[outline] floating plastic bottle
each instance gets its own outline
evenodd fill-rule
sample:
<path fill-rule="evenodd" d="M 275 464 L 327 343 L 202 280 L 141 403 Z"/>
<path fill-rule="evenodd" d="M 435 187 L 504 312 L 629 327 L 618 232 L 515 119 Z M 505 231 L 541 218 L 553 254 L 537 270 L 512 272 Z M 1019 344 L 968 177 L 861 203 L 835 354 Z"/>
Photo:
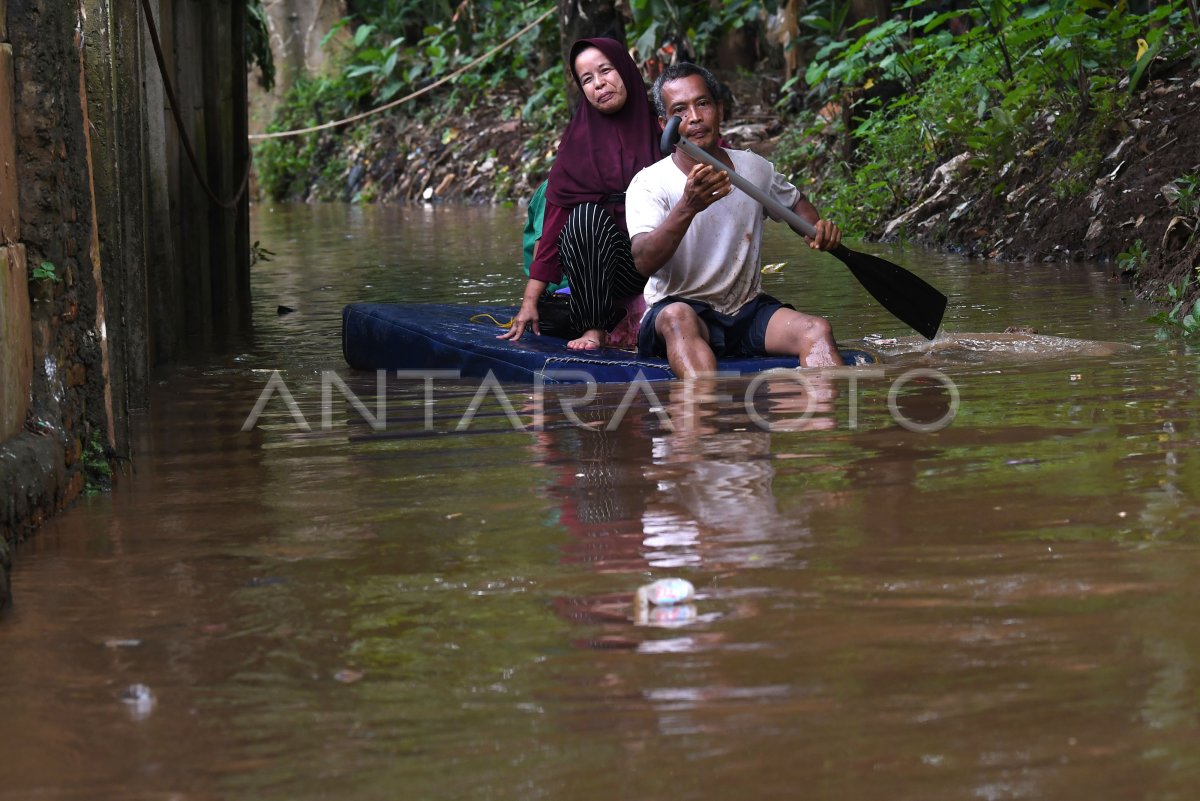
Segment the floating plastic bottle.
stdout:
<path fill-rule="evenodd" d="M 667 627 L 685 626 L 697 617 L 695 606 L 688 602 L 695 596 L 695 590 L 691 582 L 680 578 L 673 577 L 658 580 L 639 588 L 636 593 L 634 605 L 635 609 L 634 620 L 635 624 Z"/>
<path fill-rule="evenodd" d="M 685 579 L 672 577 L 658 580 L 639 588 L 636 595 L 637 604 L 641 605 L 668 606 L 685 603 L 693 598 L 695 594 L 694 585 Z"/>
<path fill-rule="evenodd" d="M 126 706 L 132 718 L 138 721 L 146 719 L 152 712 L 156 704 L 156 698 L 151 688 L 144 684 L 138 683 L 127 686 L 120 694 L 120 699 Z"/>

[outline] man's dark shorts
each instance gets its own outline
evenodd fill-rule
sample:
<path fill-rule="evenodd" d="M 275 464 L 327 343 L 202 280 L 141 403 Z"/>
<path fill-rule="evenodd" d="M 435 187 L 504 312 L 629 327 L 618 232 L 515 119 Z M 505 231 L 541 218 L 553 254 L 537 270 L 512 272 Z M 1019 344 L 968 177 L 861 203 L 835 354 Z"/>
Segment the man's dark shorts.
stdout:
<path fill-rule="evenodd" d="M 732 315 L 719 313 L 706 303 L 672 296 L 666 298 L 651 307 L 643 319 L 639 330 L 638 343 L 639 354 L 644 357 L 666 357 L 665 341 L 657 334 L 655 327 L 658 314 L 668 305 L 679 302 L 689 305 L 707 326 L 710 346 L 717 358 L 736 358 L 766 355 L 765 338 L 769 319 L 781 308 L 795 309 L 792 305 L 782 303 L 764 292 L 748 302 Z"/>

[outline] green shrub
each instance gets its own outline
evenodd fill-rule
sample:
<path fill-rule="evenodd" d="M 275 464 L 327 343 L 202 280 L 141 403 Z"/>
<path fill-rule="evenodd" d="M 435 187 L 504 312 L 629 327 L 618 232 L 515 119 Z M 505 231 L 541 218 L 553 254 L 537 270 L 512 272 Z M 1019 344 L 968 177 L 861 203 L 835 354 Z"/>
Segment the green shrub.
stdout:
<path fill-rule="evenodd" d="M 813 135 L 812 127 L 780 143 L 777 159 L 795 173 L 806 163 L 818 165 L 822 187 L 816 192 L 833 208 L 887 217 L 905 206 L 937 165 L 966 150 L 974 154 L 974 167 L 994 176 L 1019 155 L 1036 153 L 1047 138 L 1071 141 L 1075 151 L 1052 187 L 1058 199 L 1076 198 L 1091 187 L 1101 160 L 1100 144 L 1124 113 L 1128 95 L 1120 80 L 1145 67 L 1148 52 L 1180 58 L 1190 52 L 1198 32 L 1183 0 L 1172 0 L 1141 15 L 1127 12 L 1124 2 L 1110 7 L 1104 0 L 980 0 L 974 10 L 927 13 L 917 19 L 919 0 L 909 0 L 892 19 L 845 29 L 845 2 L 822 0 L 811 4 L 802 45 L 815 50 L 805 75 L 814 104 L 855 102 L 881 80 L 897 81 L 905 93 L 878 109 L 855 106 L 855 130 L 843 132 L 837 122 L 825 129 L 836 137 L 854 136 L 850 164 L 843 164 L 833 146 L 844 147 L 834 137 Z M 956 17 L 970 26 L 966 34 L 951 36 L 945 26 Z M 1191 208 L 1200 207 L 1200 184 L 1192 188 L 1197 199 Z"/>
<path fill-rule="evenodd" d="M 260 187 L 271 198 L 277 200 L 301 198 L 307 194 L 313 165 L 322 164 L 322 174 L 344 175 L 346 167 L 344 161 L 335 156 L 338 133 L 336 129 L 294 136 L 264 140 L 255 145 L 255 163 Z M 358 97 L 348 93 L 341 79 L 318 77 L 300 79 L 290 88 L 267 131 L 272 132 L 295 130 L 312 127 L 344 117 Z"/>
<path fill-rule="evenodd" d="M 1122 274 L 1136 277 L 1147 262 L 1149 255 L 1141 239 L 1137 239 L 1124 251 L 1117 255 L 1117 265 Z"/>
<path fill-rule="evenodd" d="M 1157 300 L 1174 304 L 1170 309 L 1151 316 L 1147 321 L 1159 325 L 1158 337 L 1163 338 L 1174 336 L 1189 338 L 1200 332 L 1200 297 L 1189 297 L 1193 281 L 1200 278 L 1200 265 L 1188 275 L 1175 284 L 1168 284 L 1168 296 Z"/>
<path fill-rule="evenodd" d="M 1176 179 L 1174 183 L 1178 191 L 1176 201 L 1180 214 L 1184 216 L 1197 216 L 1200 211 L 1200 178 L 1193 175 L 1186 175 Z"/>
<path fill-rule="evenodd" d="M 61 283 L 63 279 L 58 275 L 56 266 L 53 262 L 47 261 L 43 261 L 31 269 L 29 279 L 29 281 L 48 281 L 52 283 Z"/>
<path fill-rule="evenodd" d="M 106 491 L 111 488 L 112 476 L 111 464 L 107 455 L 102 434 L 98 431 L 94 431 L 83 448 L 82 463 L 85 479 L 85 493 L 90 494 Z"/>

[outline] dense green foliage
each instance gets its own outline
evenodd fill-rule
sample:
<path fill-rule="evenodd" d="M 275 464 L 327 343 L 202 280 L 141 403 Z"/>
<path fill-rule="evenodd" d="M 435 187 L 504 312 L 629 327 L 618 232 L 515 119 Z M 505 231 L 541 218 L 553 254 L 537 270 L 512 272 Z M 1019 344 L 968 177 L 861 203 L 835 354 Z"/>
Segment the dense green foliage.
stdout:
<path fill-rule="evenodd" d="M 546 8 L 503 0 L 461 4 L 457 9 L 444 2 L 376 2 L 358 5 L 379 7 L 369 22 L 345 18 L 325 39 L 337 43 L 346 66 L 342 78 L 349 95 L 355 99 L 370 96 L 375 103 L 384 103 L 459 69 L 513 35 L 545 12 Z M 539 83 L 559 71 L 557 61 L 557 38 L 553 23 L 547 22 L 495 55 L 491 60 L 454 78 L 443 102 L 449 108 L 468 107 L 486 94 L 508 88 L 534 89 L 521 111 L 527 115 L 538 110 L 544 98 L 538 97 Z M 344 27 L 353 31 L 348 43 L 336 35 Z"/>
<path fill-rule="evenodd" d="M 1155 314 L 1147 321 L 1159 325 L 1159 336 L 1165 338 L 1175 335 L 1189 338 L 1200 334 L 1200 298 L 1194 298 L 1193 283 L 1200 280 L 1200 267 L 1195 272 L 1176 284 L 1168 285 L 1168 296 L 1159 300 L 1170 304 L 1170 308 Z"/>
<path fill-rule="evenodd" d="M 764 8 L 774 11 L 775 2 L 762 3 L 751 0 L 730 0 L 717 4 L 705 2 L 684 2 L 668 0 L 630 0 L 634 35 L 629 38 L 637 51 L 644 56 L 651 55 L 665 39 L 678 39 L 689 44 L 697 61 L 703 63 L 710 60 L 715 46 L 723 33 L 730 29 L 754 24 Z"/>
<path fill-rule="evenodd" d="M 1085 193 L 1101 158 L 1100 137 L 1121 115 L 1130 95 L 1146 82 L 1151 65 L 1196 59 L 1197 0 L 1167 0 L 1136 14 L 1121 0 L 975 0 L 965 9 L 935 10 L 916 0 L 900 5 L 888 20 L 853 22 L 850 0 L 812 0 L 793 43 L 804 66 L 784 87 L 780 113 L 797 113 L 773 158 L 854 233 L 863 233 L 912 203 L 936 165 L 969 151 L 972 169 L 995 178 L 1015 157 L 1039 152 L 1049 140 L 1072 142 L 1051 191 L 1060 201 Z M 443 0 L 355 0 L 349 16 L 324 40 L 338 67 L 332 74 L 304 79 L 291 88 L 270 130 L 301 128 L 341 118 L 400 98 L 454 73 L 550 9 L 550 4 L 500 0 L 454 3 Z M 558 58 L 558 29 L 551 18 L 484 63 L 455 76 L 437 90 L 405 104 L 397 114 L 431 120 L 487 106 L 523 120 L 528 142 L 521 166 L 529 172 L 544 168 L 544 157 L 566 114 L 565 74 Z M 758 26 L 779 4 L 741 0 L 719 4 L 673 0 L 630 0 L 629 41 L 645 56 L 669 36 L 684 40 L 701 62 L 711 60 L 722 33 L 745 25 Z M 273 197 L 300 196 L 316 187 L 320 196 L 335 197 L 347 167 L 342 158 L 347 142 L 369 139 L 369 125 L 267 142 L 256 151 L 261 186 Z"/>
<path fill-rule="evenodd" d="M 104 439 L 100 431 L 93 431 L 91 437 L 82 446 L 82 461 L 85 478 L 85 492 L 90 495 L 111 490 L 112 478 L 112 467 L 104 443 Z"/>
<path fill-rule="evenodd" d="M 338 156 L 335 139 L 313 133 L 287 138 L 266 140 L 255 147 L 255 162 L 260 186 L 268 196 L 279 199 L 304 195 L 314 165 L 323 164 L 318 183 L 325 178 L 332 185 L 336 185 L 345 169 L 345 162 Z M 340 81 L 322 76 L 299 79 L 287 93 L 285 102 L 277 111 L 268 131 L 286 131 L 311 127 L 343 117 L 347 110 L 347 99 Z"/>
<path fill-rule="evenodd" d="M 339 69 L 332 75 L 304 78 L 291 88 L 268 131 L 306 128 L 392 102 L 456 72 L 551 9 L 552 4 L 501 0 L 453 3 L 436 0 L 357 0 L 349 5 L 353 12 L 324 39 L 323 47 L 334 50 Z M 544 169 L 543 155 L 560 130 L 567 113 L 566 75 L 559 57 L 559 32 L 552 17 L 486 62 L 454 77 L 437 91 L 405 104 L 402 113 L 408 117 L 462 114 L 502 99 L 506 115 L 521 117 L 530 133 L 522 166 L 528 170 Z M 722 32 L 756 22 L 764 6 L 773 11 L 775 3 L 734 0 L 713 8 L 710 3 L 663 0 L 632 0 L 629 39 L 640 53 L 651 54 L 666 37 L 685 41 L 700 61 L 708 59 Z M 255 149 L 260 184 L 272 198 L 302 196 L 315 179 L 317 194 L 336 195 L 337 176 L 346 170 L 332 142 L 342 134 L 308 135 L 264 142 Z M 323 164 L 321 176 L 311 177 L 312 165 Z"/>
<path fill-rule="evenodd" d="M 827 211 L 860 233 L 914 201 L 913 192 L 935 167 L 958 153 L 970 152 L 975 168 L 994 175 L 1017 154 L 1042 147 L 1048 138 L 1071 139 L 1073 153 L 1053 191 L 1060 198 L 1081 194 L 1090 184 L 1089 170 L 1099 163 L 1097 135 L 1113 122 L 1157 55 L 1167 62 L 1196 58 L 1197 16 L 1193 0 L 1169 0 L 1143 14 L 1129 12 L 1123 0 L 1113 6 L 1102 0 L 980 0 L 970 11 L 925 11 L 919 0 L 909 0 L 891 20 L 861 24 L 838 35 L 845 22 L 842 2 L 824 0 L 809 7 L 807 43 L 819 45 L 804 77 L 821 99 L 849 105 L 851 114 L 805 115 L 776 153 L 781 165 L 799 174 L 818 162 L 826 165 L 819 194 Z M 892 86 L 892 97 L 872 103 L 872 87 Z M 853 154 L 833 148 L 853 136 Z"/>
<path fill-rule="evenodd" d="M 435 0 L 369 0 L 356 3 L 357 16 L 344 18 L 325 38 L 321 46 L 334 50 L 339 70 L 333 75 L 302 78 L 290 90 L 268 131 L 294 130 L 340 119 L 396 100 L 451 75 L 512 36 L 548 10 L 550 6 L 498 0 L 453 5 Z M 507 114 L 521 116 L 536 129 L 557 128 L 567 109 L 559 58 L 557 28 L 549 19 L 482 64 L 455 76 L 435 92 L 405 104 L 400 113 L 406 116 L 469 113 L 481 103 L 494 103 L 499 96 L 508 99 Z M 313 134 L 264 142 L 255 152 L 261 185 L 275 199 L 303 194 L 310 164 L 324 164 L 319 184 L 332 182 L 345 168 L 331 144 L 336 135 Z M 363 126 L 342 135 L 362 136 Z"/>

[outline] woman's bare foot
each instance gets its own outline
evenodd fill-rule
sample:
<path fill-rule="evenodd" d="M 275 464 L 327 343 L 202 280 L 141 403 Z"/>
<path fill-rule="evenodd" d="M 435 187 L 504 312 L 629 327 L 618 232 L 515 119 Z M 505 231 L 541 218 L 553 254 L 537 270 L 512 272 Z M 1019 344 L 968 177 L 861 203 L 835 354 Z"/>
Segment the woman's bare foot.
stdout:
<path fill-rule="evenodd" d="M 567 347 L 573 350 L 597 350 L 605 345 L 607 335 L 605 331 L 601 329 L 589 329 L 582 334 L 579 338 L 569 341 Z"/>

